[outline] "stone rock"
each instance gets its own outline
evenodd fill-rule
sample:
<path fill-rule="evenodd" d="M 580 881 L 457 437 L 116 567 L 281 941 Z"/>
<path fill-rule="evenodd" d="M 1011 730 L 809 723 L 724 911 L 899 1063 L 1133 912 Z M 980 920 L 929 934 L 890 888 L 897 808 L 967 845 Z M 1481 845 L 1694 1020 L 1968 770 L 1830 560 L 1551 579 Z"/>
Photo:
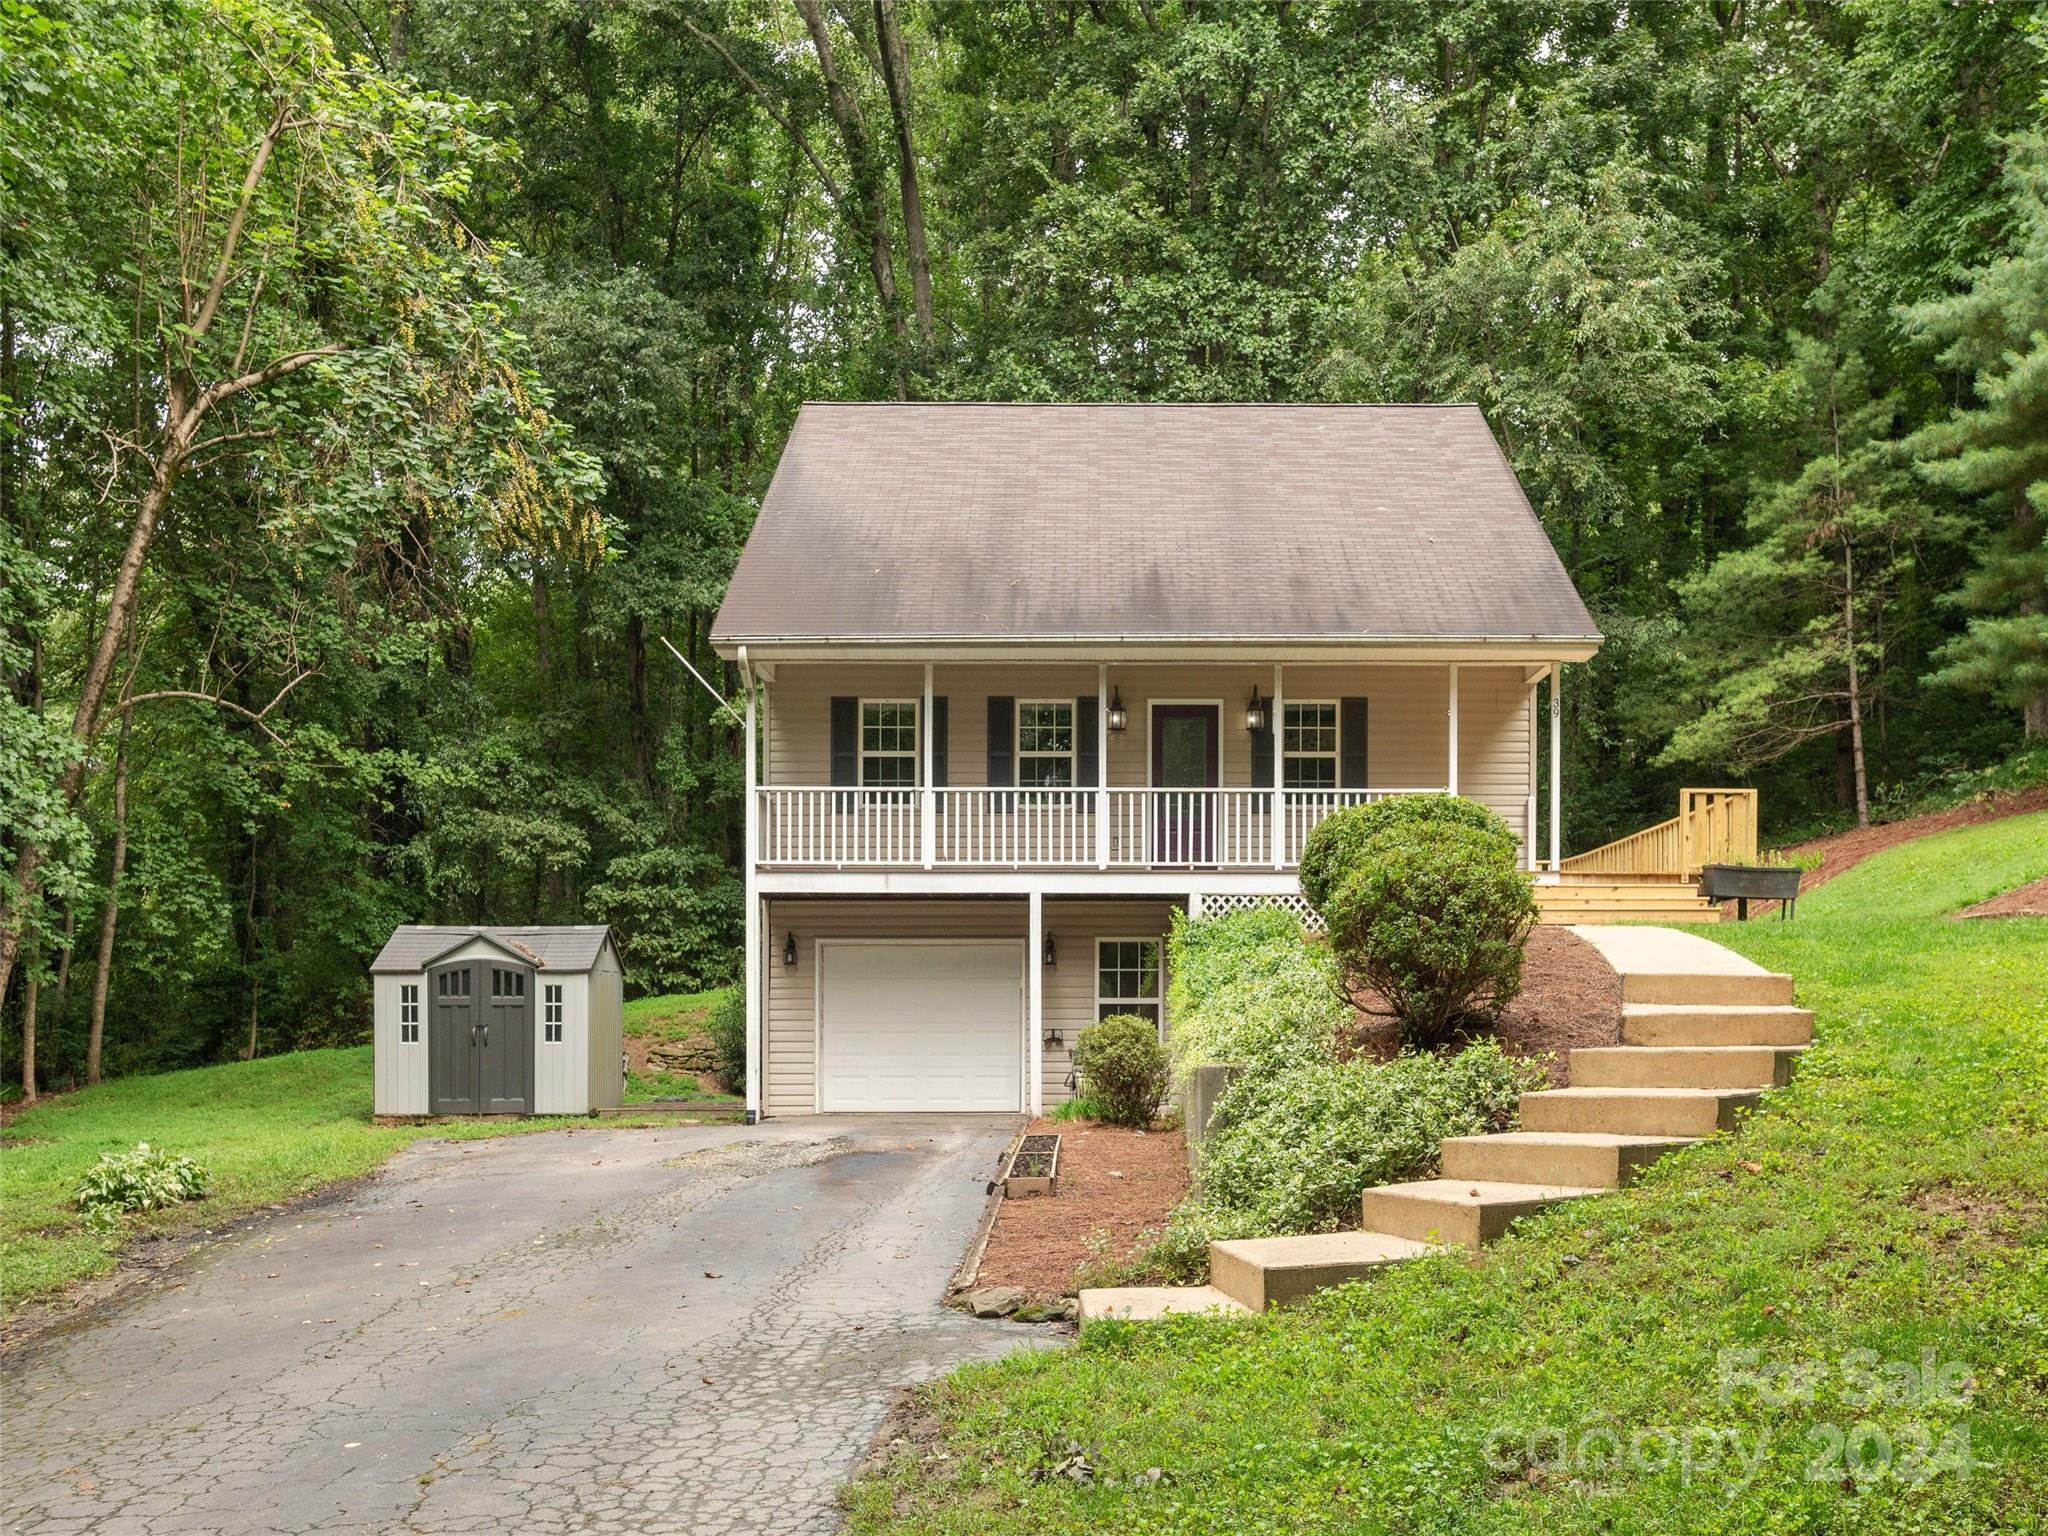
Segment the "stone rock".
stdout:
<path fill-rule="evenodd" d="M 1068 1314 L 1064 1303 L 1057 1301 L 1028 1303 L 1018 1308 L 1012 1315 L 1012 1320 L 1024 1323 L 1042 1323 L 1066 1320 Z"/>
<path fill-rule="evenodd" d="M 961 1299 L 962 1306 L 974 1316 L 985 1319 L 1006 1317 L 1017 1311 L 1027 1300 L 1027 1294 L 1022 1288 L 1013 1286 L 998 1286 L 979 1289 L 966 1293 Z"/>
<path fill-rule="evenodd" d="M 715 1051 L 707 1040 L 697 1039 L 663 1041 L 650 1046 L 647 1059 L 650 1067 L 663 1072 L 704 1074 L 716 1071 L 718 1064 Z"/>

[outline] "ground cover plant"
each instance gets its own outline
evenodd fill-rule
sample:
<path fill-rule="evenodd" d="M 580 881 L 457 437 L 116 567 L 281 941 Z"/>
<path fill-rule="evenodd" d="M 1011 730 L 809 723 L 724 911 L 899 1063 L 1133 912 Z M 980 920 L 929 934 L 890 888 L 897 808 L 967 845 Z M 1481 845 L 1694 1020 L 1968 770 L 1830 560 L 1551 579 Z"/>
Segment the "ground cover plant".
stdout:
<path fill-rule="evenodd" d="M 1738 1133 L 1663 1160 L 1637 1188 L 1546 1212 L 1482 1255 L 1399 1266 L 1289 1312 L 1249 1321 L 1091 1327 L 1077 1348 L 966 1369 L 922 1391 L 917 1407 L 932 1429 L 848 1491 L 856 1533 L 1265 1532 L 1859 1532 L 1974 1533 L 2039 1529 L 2048 1518 L 2048 1218 L 2048 922 L 1958 922 L 1957 910 L 2048 873 L 2048 814 L 1947 833 L 1873 858 L 1802 902 L 1796 922 L 1716 926 L 1711 936 L 1797 978 L 1799 999 L 1816 1010 L 1818 1039 L 1793 1081 Z"/>
<path fill-rule="evenodd" d="M 252 1210 L 370 1171 L 393 1153 L 425 1136 L 462 1140 L 587 1125 L 588 1119 L 555 1117 L 381 1126 L 372 1122 L 372 1050 L 364 1046 L 303 1051 L 257 1061 L 122 1079 L 57 1097 L 13 1113 L 0 1137 L 0 1303 L 8 1309 L 114 1267 L 126 1239 L 176 1234 L 229 1221 Z M 130 1154 L 140 1140 L 165 1157 L 193 1159 L 207 1173 L 207 1199 L 132 1215 L 106 1230 L 94 1230 L 74 1198 L 102 1154 Z"/>
<path fill-rule="evenodd" d="M 1173 1024 L 1167 1044 L 1175 1083 L 1183 1082 L 1193 1069 L 1205 1064 L 1301 1061 L 1323 1058 L 1350 1017 L 1327 947 L 1304 943 L 1299 919 L 1278 908 L 1252 908 L 1197 921 L 1176 910 L 1169 939 L 1168 1012 Z"/>

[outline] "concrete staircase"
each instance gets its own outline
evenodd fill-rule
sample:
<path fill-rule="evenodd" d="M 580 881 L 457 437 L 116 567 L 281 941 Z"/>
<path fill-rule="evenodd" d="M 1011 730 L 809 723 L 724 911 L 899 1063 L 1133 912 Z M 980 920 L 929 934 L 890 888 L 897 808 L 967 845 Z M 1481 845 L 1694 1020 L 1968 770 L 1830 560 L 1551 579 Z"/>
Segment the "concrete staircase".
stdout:
<path fill-rule="evenodd" d="M 1515 1220 L 1559 1202 L 1620 1189 L 1663 1154 L 1728 1129 L 1771 1088 L 1783 1086 L 1812 1036 L 1812 1014 L 1792 1005 L 1792 978 L 1765 970 L 1700 936 L 1659 928 L 1576 926 L 1573 931 L 1597 948 L 1622 979 L 1623 1045 L 1573 1050 L 1568 1087 L 1522 1095 L 1519 1131 L 1446 1139 L 1441 1145 L 1441 1177 L 1369 1189 L 1362 1195 L 1359 1231 L 1211 1243 L 1209 1287 L 1082 1290 L 1080 1323 L 1110 1318 L 1140 1320 L 1185 1312 L 1266 1310 L 1372 1272 L 1380 1266 L 1451 1247 L 1477 1248 L 1503 1234 Z"/>

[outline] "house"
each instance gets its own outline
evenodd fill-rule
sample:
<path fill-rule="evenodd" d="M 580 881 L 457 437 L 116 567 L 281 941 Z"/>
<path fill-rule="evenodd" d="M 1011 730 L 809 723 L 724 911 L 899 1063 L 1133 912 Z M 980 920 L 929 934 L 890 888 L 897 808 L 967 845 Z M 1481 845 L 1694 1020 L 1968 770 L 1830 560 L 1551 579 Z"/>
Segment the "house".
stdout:
<path fill-rule="evenodd" d="M 801 410 L 711 634 L 719 653 L 737 663 L 747 699 L 746 972 L 750 1116 L 864 1110 L 1037 1110 L 1066 1096 L 1076 1035 L 1111 1011 L 1164 1019 L 1163 942 L 1171 910 L 1299 898 L 1296 865 L 1305 836 L 1340 806 L 1446 788 L 1484 801 L 1516 830 L 1531 877 L 1558 866 L 1559 763 L 1552 733 L 1547 850 L 1538 844 L 1537 710 L 1544 682 L 1554 720 L 1558 665 L 1591 657 L 1601 638 L 1475 406 L 895 404 L 810 403 Z"/>
<path fill-rule="evenodd" d="M 471 1114 L 582 1114 L 623 1102 L 623 969 L 609 929 L 603 925 L 519 927 L 401 925 L 371 963 L 373 1002 L 374 1111 L 379 1115 Z"/>

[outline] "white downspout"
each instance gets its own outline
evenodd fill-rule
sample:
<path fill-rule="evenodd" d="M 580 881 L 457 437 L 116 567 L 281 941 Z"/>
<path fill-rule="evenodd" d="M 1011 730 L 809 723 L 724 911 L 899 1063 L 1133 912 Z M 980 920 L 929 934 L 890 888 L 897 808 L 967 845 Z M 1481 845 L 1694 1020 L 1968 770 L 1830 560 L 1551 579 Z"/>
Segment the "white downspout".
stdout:
<path fill-rule="evenodd" d="M 1028 893 L 1028 932 L 1026 957 L 1028 1046 L 1027 1050 L 1028 1072 L 1026 1108 L 1034 1118 L 1043 1112 L 1043 1036 L 1042 959 L 1044 939 L 1042 890 L 1034 888 Z"/>
<path fill-rule="evenodd" d="M 1561 663 L 1552 667 L 1550 679 L 1549 709 L 1550 725 L 1550 786 L 1549 864 L 1551 874 L 1560 873 L 1561 866 Z"/>
<path fill-rule="evenodd" d="M 755 686 L 745 646 L 738 647 L 737 660 L 746 697 L 744 715 L 744 880 L 745 924 L 743 976 L 745 995 L 746 1115 L 748 1124 L 758 1123 L 762 1114 L 762 913 L 757 891 L 759 835 L 757 742 L 756 737 L 757 708 Z"/>

